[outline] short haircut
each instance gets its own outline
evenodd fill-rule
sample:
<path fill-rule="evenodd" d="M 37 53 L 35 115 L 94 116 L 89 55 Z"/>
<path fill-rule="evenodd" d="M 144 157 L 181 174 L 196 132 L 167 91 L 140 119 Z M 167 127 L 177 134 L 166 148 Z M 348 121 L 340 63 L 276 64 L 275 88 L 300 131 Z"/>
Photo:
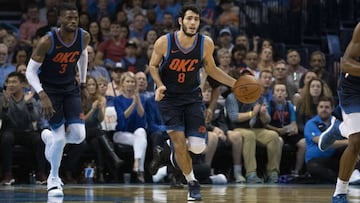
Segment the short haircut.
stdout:
<path fill-rule="evenodd" d="M 331 104 L 332 109 L 334 106 L 334 99 L 332 97 L 326 96 L 322 96 L 319 98 L 318 105 L 321 101 L 326 102 L 330 102 Z"/>
<path fill-rule="evenodd" d="M 60 16 L 64 13 L 62 12 L 69 11 L 74 11 L 72 10 L 78 11 L 78 10 L 75 4 L 71 3 L 63 2 L 65 3 L 60 4 L 58 11 L 58 16 Z"/>
<path fill-rule="evenodd" d="M 197 6 L 194 4 L 188 4 L 186 5 L 185 5 L 181 8 L 179 12 L 178 17 L 184 18 L 186 11 L 190 10 L 194 12 L 195 13 L 200 15 L 201 13 L 201 9 Z"/>
<path fill-rule="evenodd" d="M 6 82 L 8 82 L 8 79 L 12 77 L 17 77 L 21 83 L 25 83 L 27 80 L 24 74 L 16 71 L 13 72 L 11 72 L 8 76 L 7 75 Z"/>

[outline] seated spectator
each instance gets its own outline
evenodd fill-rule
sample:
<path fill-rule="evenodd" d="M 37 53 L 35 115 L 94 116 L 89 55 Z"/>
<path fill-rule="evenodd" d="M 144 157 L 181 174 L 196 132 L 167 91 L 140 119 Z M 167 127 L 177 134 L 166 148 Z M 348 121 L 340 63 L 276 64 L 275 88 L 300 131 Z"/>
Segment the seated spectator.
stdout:
<path fill-rule="evenodd" d="M 95 153 L 95 161 L 97 168 L 97 182 L 104 182 L 104 170 L 105 154 L 102 152 L 105 151 L 106 155 L 110 155 L 110 157 L 116 168 L 121 165 L 123 161 L 119 159 L 115 152 L 112 144 L 107 138 L 105 134 L 101 129 L 100 125 L 104 118 L 105 112 L 106 100 L 104 96 L 100 95 L 99 91 L 99 87 L 95 78 L 88 75 L 86 82 L 89 95 L 87 99 L 83 100 L 83 109 L 85 114 L 84 118 L 85 122 L 86 134 L 86 141 L 90 146 L 90 147 Z"/>
<path fill-rule="evenodd" d="M 331 91 L 328 87 L 322 80 L 318 78 L 315 78 L 310 80 L 308 84 L 306 85 L 302 91 L 301 97 L 296 108 L 296 119 L 298 127 L 299 133 L 303 135 L 305 123 L 317 114 L 317 110 L 316 110 L 318 102 L 319 102 L 319 98 L 323 96 L 332 97 L 332 95 Z"/>
<path fill-rule="evenodd" d="M 294 95 L 292 100 L 294 105 L 297 106 L 301 97 L 302 91 L 306 84 L 307 85 L 311 79 L 318 78 L 317 74 L 314 72 L 310 70 L 311 71 L 307 71 L 300 80 L 298 92 Z"/>
<path fill-rule="evenodd" d="M 299 175 L 299 174 L 303 167 L 306 147 L 305 140 L 302 134 L 298 134 L 298 128 L 296 122 L 296 116 L 294 107 L 290 101 L 286 100 L 287 95 L 286 88 L 285 84 L 275 84 L 273 91 L 273 97 L 269 104 L 268 109 L 271 119 L 270 123 L 266 127 L 270 129 L 276 131 L 283 140 L 284 144 L 288 144 L 293 147 L 297 149 L 296 158 L 295 168 L 292 172 L 293 175 Z"/>
<path fill-rule="evenodd" d="M 0 43 L 0 92 L 2 92 L 4 87 L 5 80 L 7 77 L 9 73 L 16 71 L 16 67 L 10 63 L 8 63 L 6 62 L 8 57 L 8 48 L 6 44 L 2 43 Z"/>
<path fill-rule="evenodd" d="M 313 178 L 319 179 L 319 181 L 329 183 L 336 183 L 337 177 L 338 175 L 340 158 L 348 143 L 348 139 L 341 140 L 337 140 L 332 144 L 330 148 L 325 151 L 321 151 L 318 147 L 319 138 L 320 134 L 324 131 L 329 127 L 331 123 L 332 113 L 334 105 L 333 102 L 333 98 L 324 96 L 319 98 L 319 101 L 317 105 L 317 113 L 314 117 L 307 121 L 304 129 L 304 134 L 306 141 L 307 146 L 305 159 L 307 167 L 307 171 L 310 173 Z"/>
<path fill-rule="evenodd" d="M 29 53 L 27 48 L 23 47 L 20 46 L 15 49 L 14 54 L 12 58 L 12 63 L 15 67 L 16 66 L 20 64 L 27 64 L 29 60 Z"/>
<path fill-rule="evenodd" d="M 133 40 L 129 40 L 126 44 L 125 49 L 125 55 L 120 62 L 122 67 L 125 71 L 130 71 L 134 73 L 136 73 L 140 71 L 143 71 L 144 73 L 146 66 L 146 61 L 139 57 L 137 55 L 138 44 L 134 41 Z"/>
<path fill-rule="evenodd" d="M 256 141 L 266 146 L 267 150 L 267 176 L 269 184 L 278 182 L 279 167 L 280 163 L 282 148 L 282 143 L 275 131 L 266 129 L 265 126 L 270 122 L 271 118 L 267 110 L 267 105 L 263 98 L 261 98 L 257 101 L 250 104 L 246 104 L 238 101 L 233 93 L 232 93 L 227 96 L 225 104 L 227 113 L 230 121 L 230 124 L 234 131 L 239 131 L 243 138 L 243 151 L 244 165 L 246 172 L 246 177 L 247 183 L 261 183 L 264 181 L 258 177 L 256 172 L 257 170 L 257 166 L 255 154 L 256 150 Z M 233 75 L 233 77 L 237 79 L 240 75 Z"/>
<path fill-rule="evenodd" d="M 255 78 L 259 78 L 259 75 L 260 71 L 258 67 L 259 59 L 258 54 L 254 51 L 248 51 L 246 55 L 244 61 L 247 67 L 248 68 L 253 71 Z"/>
<path fill-rule="evenodd" d="M 144 107 L 144 98 L 140 97 L 137 86 L 137 81 L 135 75 L 131 72 L 126 72 L 122 74 L 120 84 L 122 88 L 122 94 L 114 98 L 113 102 L 117 115 L 117 122 L 116 131 L 113 137 L 114 142 L 133 146 L 134 154 L 134 159 L 133 170 L 137 175 L 137 179 L 139 183 L 144 183 L 144 167 L 147 143 L 147 135 L 145 130 L 146 122 Z"/>
<path fill-rule="evenodd" d="M 40 112 L 41 108 L 33 97 L 34 93 L 30 91 L 28 94 L 24 94 L 23 89 L 23 85 L 26 84 L 26 79 L 25 75 L 19 72 L 12 72 L 7 77 L 5 82 L 6 88 L 3 93 L 3 101 L 1 105 L 2 111 L 1 146 L 2 166 L 4 175 L 1 184 L 4 185 L 12 185 L 15 181 L 12 174 L 13 145 L 19 144 L 30 148 L 35 155 L 36 165 L 36 183 L 41 184 L 45 184 L 47 179 L 46 174 L 46 162 L 44 154 L 45 146 L 41 139 L 39 130 L 37 126 L 40 122 L 41 116 Z"/>
<path fill-rule="evenodd" d="M 102 66 L 96 65 L 95 62 L 95 52 L 93 47 L 89 46 L 87 46 L 88 55 L 88 59 L 87 74 L 90 75 L 96 79 L 99 77 L 101 77 L 106 78 L 109 83 L 111 81 L 109 73 L 107 69 Z"/>
<path fill-rule="evenodd" d="M 288 74 L 287 78 L 289 82 L 295 85 L 298 90 L 299 86 L 299 82 L 301 78 L 307 71 L 308 70 L 301 65 L 300 66 L 301 60 L 301 59 L 300 55 L 298 51 L 293 49 L 289 49 L 287 53 L 288 72 L 286 73 Z"/>
<path fill-rule="evenodd" d="M 39 28 L 46 25 L 45 23 L 40 21 L 39 16 L 39 9 L 38 5 L 34 3 L 30 3 L 27 7 L 26 16 L 27 14 L 26 21 L 20 24 L 19 31 L 19 42 L 24 45 L 31 46 L 31 39 Z"/>
<path fill-rule="evenodd" d="M 288 68 L 286 65 L 286 63 L 284 60 L 280 60 L 276 62 L 275 63 L 273 69 L 273 74 L 275 81 L 274 79 L 273 84 L 272 86 L 277 83 L 279 83 L 286 84 L 287 90 L 287 98 L 285 99 L 293 101 L 293 95 L 298 91 L 296 86 L 292 83 L 287 80 L 287 76 Z"/>
<path fill-rule="evenodd" d="M 273 97 L 272 77 L 272 72 L 269 68 L 268 70 L 264 70 L 260 71 L 258 80 L 261 85 L 262 85 L 263 89 L 262 97 L 264 98 L 267 104 L 269 104 Z"/>
<path fill-rule="evenodd" d="M 242 174 L 242 147 L 243 149 L 242 138 L 240 132 L 231 130 L 229 129 L 225 115 L 225 110 L 224 106 L 217 102 L 212 115 L 212 120 L 208 121 L 208 119 L 206 124 L 208 132 L 209 137 L 214 136 L 218 137 L 218 139 L 211 139 L 217 144 L 210 145 L 210 138 L 208 144 L 204 152 L 205 154 L 205 163 L 211 166 L 213 157 L 218 143 L 223 145 L 230 144 L 232 147 L 232 152 L 233 166 L 234 176 L 236 183 L 245 183 L 246 181 Z M 211 99 L 211 95 L 212 91 L 211 87 L 207 84 L 203 89 L 203 100 L 207 108 Z M 215 141 L 218 140 L 218 142 Z"/>
<path fill-rule="evenodd" d="M 117 22 L 116 21 L 112 21 L 110 27 L 110 38 L 100 43 L 96 53 L 95 62 L 98 66 L 103 66 L 108 69 L 114 68 L 116 64 L 116 62 L 120 62 L 121 60 L 125 55 L 125 47 L 127 42 L 128 34 L 128 27 L 121 25 Z"/>
<path fill-rule="evenodd" d="M 273 57 L 273 49 L 268 47 L 263 47 L 265 48 L 262 48 L 260 53 L 259 56 L 258 68 L 260 71 L 264 69 L 273 69 L 274 64 Z"/>

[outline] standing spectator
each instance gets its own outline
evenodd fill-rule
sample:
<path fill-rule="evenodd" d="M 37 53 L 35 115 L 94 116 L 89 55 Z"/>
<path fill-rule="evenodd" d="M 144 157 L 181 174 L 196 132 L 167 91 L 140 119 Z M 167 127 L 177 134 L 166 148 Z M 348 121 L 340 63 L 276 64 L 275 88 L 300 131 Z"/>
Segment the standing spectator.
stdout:
<path fill-rule="evenodd" d="M 1 135 L 1 154 L 3 162 L 2 162 L 4 177 L 0 184 L 5 185 L 12 185 L 15 181 L 12 175 L 12 171 L 13 147 L 16 143 L 30 148 L 35 155 L 36 165 L 36 178 L 38 184 L 46 184 L 46 160 L 43 152 L 45 147 L 43 142 L 41 141 L 39 129 L 37 127 L 41 118 L 40 107 L 33 97 L 34 93 L 30 91 L 24 94 L 23 87 L 27 83 L 25 75 L 19 72 L 13 72 L 8 75 L 5 83 L 7 89 L 3 91 L 4 96 L 1 108 L 3 108 Z"/>
<path fill-rule="evenodd" d="M 31 39 L 34 35 L 35 37 L 36 30 L 41 27 L 46 25 L 45 22 L 41 22 L 39 18 L 39 7 L 34 3 L 30 3 L 27 8 L 27 17 L 26 21 L 20 24 L 19 31 L 19 42 L 28 46 L 31 46 Z"/>
<path fill-rule="evenodd" d="M 12 72 L 16 71 L 16 67 L 10 63 L 8 63 L 6 62 L 8 57 L 8 48 L 6 44 L 0 43 L 0 91 L 2 91 L 4 87 L 5 80 L 8 74 Z"/>
<path fill-rule="evenodd" d="M 113 136 L 114 142 L 133 146 L 134 154 L 134 159 L 133 170 L 137 175 L 137 179 L 140 183 L 144 183 L 144 167 L 147 143 L 147 135 L 145 130 L 146 122 L 144 107 L 144 98 L 140 96 L 137 85 L 137 81 L 134 73 L 130 72 L 126 72 L 122 74 L 120 84 L 122 88 L 122 94 L 114 99 L 114 105 L 117 115 L 117 122 L 116 131 Z"/>

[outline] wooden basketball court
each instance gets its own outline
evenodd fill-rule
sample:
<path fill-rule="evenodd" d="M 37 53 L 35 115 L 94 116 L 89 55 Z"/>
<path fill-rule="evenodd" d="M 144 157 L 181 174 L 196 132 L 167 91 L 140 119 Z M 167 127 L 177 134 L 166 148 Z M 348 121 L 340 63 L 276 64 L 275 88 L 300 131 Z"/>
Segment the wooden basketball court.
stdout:
<path fill-rule="evenodd" d="M 167 185 L 155 185 L 149 184 L 141 185 L 131 184 L 127 185 L 121 184 L 112 184 L 98 185 L 66 185 L 64 188 L 64 198 L 47 198 L 46 186 L 26 185 L 4 186 L 0 186 L 0 202 L 49 202 L 53 203 L 64 202 L 115 202 L 122 203 L 131 202 L 135 203 L 168 202 L 187 202 L 187 188 L 181 189 L 172 189 Z M 228 203 L 232 202 L 251 203 L 329 203 L 334 189 L 334 185 L 310 185 L 306 184 L 302 185 L 251 185 L 229 184 L 227 185 L 202 185 L 202 190 L 203 202 L 209 203 L 212 202 L 221 202 Z M 360 187 L 354 186 L 350 186 L 350 203 L 360 202 Z"/>

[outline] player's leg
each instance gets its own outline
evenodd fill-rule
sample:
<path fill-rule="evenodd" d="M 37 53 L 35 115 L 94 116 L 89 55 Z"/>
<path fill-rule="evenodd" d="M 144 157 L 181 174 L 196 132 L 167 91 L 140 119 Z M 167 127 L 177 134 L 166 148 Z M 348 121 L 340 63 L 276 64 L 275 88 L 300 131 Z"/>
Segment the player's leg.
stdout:
<path fill-rule="evenodd" d="M 336 186 L 336 189 L 333 196 L 333 202 L 346 202 L 346 196 L 348 188 L 349 182 L 350 177 L 354 169 L 360 149 L 360 128 L 359 124 L 360 120 L 360 113 L 355 113 L 345 114 L 344 111 L 342 115 L 343 117 L 343 121 L 339 126 L 341 134 L 348 135 L 349 142 L 347 147 L 343 153 L 340 161 L 339 174 Z"/>
<path fill-rule="evenodd" d="M 195 154 L 199 154 L 203 152 L 206 148 L 207 144 L 206 143 L 207 133 L 206 129 L 205 124 L 204 112 L 205 108 L 201 100 L 200 102 L 195 102 L 187 105 L 185 109 L 184 109 L 185 131 L 188 141 L 187 146 L 188 150 Z M 191 169 L 190 173 L 186 173 L 186 171 L 182 171 L 188 183 L 188 200 L 201 200 L 200 186 L 198 181 L 195 178 Z M 191 167 L 192 170 L 192 164 Z"/>
<path fill-rule="evenodd" d="M 78 144 L 85 140 L 86 135 L 85 124 L 83 118 L 83 114 L 80 95 L 78 94 L 78 90 L 75 90 L 75 91 L 68 94 L 64 97 L 64 108 L 63 110 L 67 125 L 66 138 L 66 143 L 74 144 Z"/>
<path fill-rule="evenodd" d="M 63 153 L 63 149 L 66 143 L 65 134 L 65 127 L 64 125 L 65 121 L 63 111 L 63 106 L 62 99 L 63 95 L 58 95 L 48 94 L 48 95 L 52 102 L 55 113 L 49 121 L 49 125 L 52 130 L 44 129 L 41 134 L 41 137 L 45 144 L 45 156 L 50 164 L 51 169 L 47 181 L 48 196 L 63 196 L 62 187 L 63 183 L 59 177 L 59 169 Z"/>

